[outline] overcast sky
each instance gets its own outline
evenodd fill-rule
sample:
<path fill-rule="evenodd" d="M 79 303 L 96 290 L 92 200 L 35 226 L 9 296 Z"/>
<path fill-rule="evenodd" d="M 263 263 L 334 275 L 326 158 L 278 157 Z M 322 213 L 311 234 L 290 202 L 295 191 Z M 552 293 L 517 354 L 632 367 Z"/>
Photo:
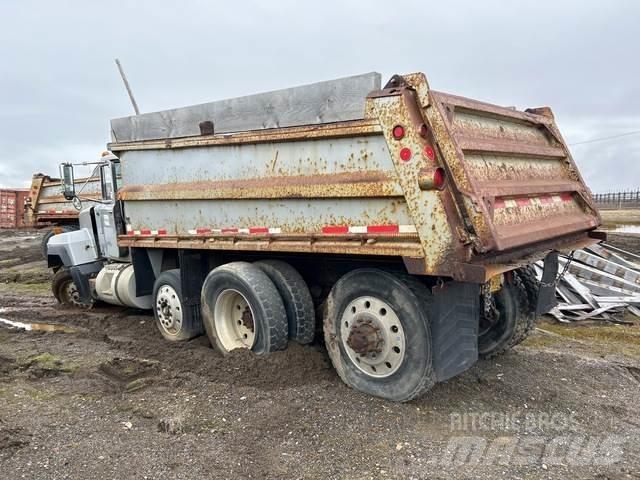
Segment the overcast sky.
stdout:
<path fill-rule="evenodd" d="M 425 72 L 433 89 L 520 108 L 551 105 L 564 137 L 571 143 L 640 130 L 640 41 L 637 35 L 640 1 L 414 1 L 239 1 L 61 1 L 0 0 L 0 187 L 28 186 L 33 172 L 56 174 L 59 162 L 95 160 L 109 139 L 109 119 L 133 113 L 113 60 L 120 57 L 142 111 L 147 112 L 271 90 L 372 71 L 382 72 L 384 83 L 393 73 Z M 573 146 L 572 153 L 593 192 L 640 186 L 640 134 Z"/>

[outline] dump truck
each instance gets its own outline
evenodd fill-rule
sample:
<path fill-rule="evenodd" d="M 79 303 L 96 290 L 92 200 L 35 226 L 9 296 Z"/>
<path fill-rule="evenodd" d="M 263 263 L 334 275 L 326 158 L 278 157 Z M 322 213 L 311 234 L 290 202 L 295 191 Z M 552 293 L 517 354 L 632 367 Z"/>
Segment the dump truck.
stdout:
<path fill-rule="evenodd" d="M 49 239 L 53 236 L 61 233 L 75 230 L 79 228 L 78 219 L 79 209 L 74 206 L 72 200 L 64 198 L 62 193 L 63 189 L 61 179 L 40 173 L 34 173 L 32 177 L 31 187 L 26 198 L 20 208 L 24 226 L 31 228 L 46 229 L 42 242 L 42 251 L 46 258 L 47 253 L 46 246 Z M 101 186 L 99 176 L 74 178 L 77 197 L 87 206 L 96 202 L 101 196 L 100 190 Z"/>
<path fill-rule="evenodd" d="M 432 90 L 423 74 L 394 75 L 383 88 L 379 74 L 373 73 L 255 95 L 111 120 L 111 142 L 100 166 L 102 202 L 79 212 L 80 229 L 53 237 L 48 244 L 48 264 L 55 269 L 52 290 L 60 302 L 86 308 L 96 300 L 153 311 L 159 332 L 169 341 L 183 341 L 205 333 L 214 347 L 225 353 L 242 347 L 262 356 L 286 348 L 289 342 L 324 342 L 336 372 L 349 387 L 394 401 L 408 401 L 472 366 L 479 357 L 493 357 L 521 342 L 532 329 L 537 316 L 553 308 L 559 252 L 569 252 L 601 240 L 599 214 L 548 107 L 516 110 Z M 66 199 L 75 196 L 72 180 L 64 183 Z M 545 270 L 537 273 L 531 264 L 543 258 Z M 72 179 L 73 165 L 63 165 L 64 178 Z"/>

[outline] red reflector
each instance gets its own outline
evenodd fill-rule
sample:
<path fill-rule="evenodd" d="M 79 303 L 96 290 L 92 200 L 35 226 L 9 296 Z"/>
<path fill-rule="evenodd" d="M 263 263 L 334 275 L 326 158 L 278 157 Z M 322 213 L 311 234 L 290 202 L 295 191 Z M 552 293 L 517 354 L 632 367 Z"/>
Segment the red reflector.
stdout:
<path fill-rule="evenodd" d="M 401 159 L 404 161 L 408 161 L 411 159 L 412 153 L 410 149 L 405 147 L 401 149 L 399 154 Z"/>
<path fill-rule="evenodd" d="M 435 158 L 435 153 L 433 149 L 430 145 L 426 145 L 424 148 L 424 153 L 430 160 L 434 160 Z"/>
<path fill-rule="evenodd" d="M 322 233 L 327 234 L 344 234 L 349 232 L 349 227 L 347 226 L 335 225 L 337 226 L 326 226 L 322 227 Z"/>
<path fill-rule="evenodd" d="M 369 225 L 371 226 L 367 226 L 367 233 L 398 233 L 399 231 L 399 226 L 397 225 Z"/>
<path fill-rule="evenodd" d="M 573 199 L 573 195 L 570 193 L 561 193 L 560 196 L 561 200 L 566 202 L 568 201 L 572 201 Z"/>
<path fill-rule="evenodd" d="M 428 127 L 424 123 L 420 126 L 419 131 L 419 133 L 421 137 L 426 139 L 428 135 Z"/>
<path fill-rule="evenodd" d="M 405 131 L 404 127 L 400 125 L 396 125 L 393 129 L 392 133 L 394 138 L 394 139 L 398 140 L 402 139 L 405 135 Z"/>
<path fill-rule="evenodd" d="M 435 188 L 440 190 L 444 188 L 446 182 L 446 178 L 444 169 L 440 167 L 439 167 L 434 170 L 433 180 Z"/>
<path fill-rule="evenodd" d="M 151 235 L 151 230 L 149 229 L 141 229 L 140 231 L 141 235 Z"/>

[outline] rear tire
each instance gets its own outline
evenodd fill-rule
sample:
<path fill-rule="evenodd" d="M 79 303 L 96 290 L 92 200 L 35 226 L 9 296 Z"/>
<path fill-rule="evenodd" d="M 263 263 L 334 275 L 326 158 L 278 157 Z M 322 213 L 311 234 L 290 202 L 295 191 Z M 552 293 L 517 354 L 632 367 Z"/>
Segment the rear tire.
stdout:
<path fill-rule="evenodd" d="M 478 351 L 480 357 L 487 359 L 500 355 L 526 339 L 534 327 L 536 318 L 535 313 L 537 293 L 539 284 L 530 266 L 513 271 L 511 280 L 503 284 L 502 288 L 493 295 L 495 303 L 496 318 L 489 320 L 485 317 L 481 317 L 480 334 L 478 340 Z M 482 321 L 494 323 L 483 332 Z M 479 304 L 483 305 L 483 298 Z"/>
<path fill-rule="evenodd" d="M 423 394 L 435 384 L 435 374 L 432 364 L 431 332 L 427 311 L 430 294 L 426 286 L 409 276 L 399 277 L 380 269 L 358 269 L 346 274 L 335 284 L 325 304 L 324 321 L 325 341 L 330 358 L 340 378 L 349 386 L 362 392 L 397 402 L 406 402 Z"/>
<path fill-rule="evenodd" d="M 285 262 L 276 260 L 266 260 L 253 263 L 264 271 L 276 287 L 284 303 L 288 324 L 288 334 L 289 338 L 301 344 L 307 344 L 313 341 L 315 334 L 315 312 L 312 297 L 304 280 L 297 270 Z"/>
<path fill-rule="evenodd" d="M 156 325 L 164 338 L 170 341 L 185 341 L 202 334 L 202 323 L 192 308 L 184 304 L 181 287 L 180 269 L 173 269 L 162 272 L 154 282 L 153 293 L 153 308 Z"/>
<path fill-rule="evenodd" d="M 286 312 L 283 301 L 275 285 L 258 266 L 244 262 L 232 262 L 216 268 L 208 274 L 203 284 L 201 300 L 204 326 L 211 344 L 224 354 L 239 348 L 246 348 L 258 355 L 267 355 L 271 352 L 286 349 L 288 337 L 288 326 Z"/>
<path fill-rule="evenodd" d="M 94 302 L 92 301 L 88 303 L 80 300 L 80 296 L 69 270 L 63 268 L 57 271 L 52 278 L 52 292 L 57 301 L 61 304 L 67 306 L 84 309 L 90 308 Z"/>

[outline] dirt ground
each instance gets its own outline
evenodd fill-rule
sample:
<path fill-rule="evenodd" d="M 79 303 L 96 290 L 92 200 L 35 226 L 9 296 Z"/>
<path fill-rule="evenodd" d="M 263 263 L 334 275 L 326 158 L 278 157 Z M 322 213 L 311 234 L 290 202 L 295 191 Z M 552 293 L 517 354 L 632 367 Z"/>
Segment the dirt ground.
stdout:
<path fill-rule="evenodd" d="M 33 324 L 31 331 L 0 324 L 0 479 L 30 478 L 330 478 L 640 478 L 640 326 L 597 325 L 564 326 L 544 320 L 527 342 L 493 361 L 481 361 L 459 377 L 437 385 L 424 397 L 406 404 L 395 404 L 352 391 L 338 380 L 321 345 L 303 347 L 291 344 L 287 350 L 261 360 L 244 351 L 223 357 L 202 337 L 180 344 L 167 343 L 160 336 L 149 313 L 108 306 L 83 311 L 61 308 L 50 295 L 47 269 L 38 255 L 39 233 L 0 231 L 0 318 Z"/>

